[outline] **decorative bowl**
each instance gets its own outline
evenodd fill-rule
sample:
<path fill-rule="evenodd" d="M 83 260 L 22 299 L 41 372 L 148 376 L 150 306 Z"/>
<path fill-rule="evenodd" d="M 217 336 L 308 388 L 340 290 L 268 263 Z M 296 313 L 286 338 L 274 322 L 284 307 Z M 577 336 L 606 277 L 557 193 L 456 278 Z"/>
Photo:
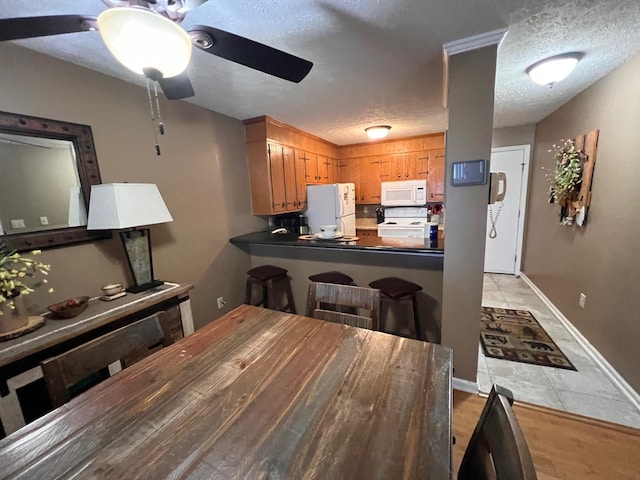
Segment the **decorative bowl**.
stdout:
<path fill-rule="evenodd" d="M 88 307 L 89 296 L 82 296 L 68 299 L 58 303 L 51 305 L 47 307 L 55 319 L 69 319 L 75 317 L 84 311 Z"/>
<path fill-rule="evenodd" d="M 102 287 L 103 294 L 109 296 L 115 295 L 123 291 L 123 286 L 120 282 L 116 284 L 112 284 L 108 285 Z"/>

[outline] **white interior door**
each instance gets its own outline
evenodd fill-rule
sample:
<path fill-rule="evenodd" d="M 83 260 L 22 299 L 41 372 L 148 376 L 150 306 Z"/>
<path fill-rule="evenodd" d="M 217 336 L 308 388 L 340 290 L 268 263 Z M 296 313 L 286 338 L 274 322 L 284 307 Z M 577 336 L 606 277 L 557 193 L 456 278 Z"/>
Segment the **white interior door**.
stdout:
<path fill-rule="evenodd" d="M 485 253 L 485 272 L 494 273 L 519 274 L 520 270 L 524 219 L 528 178 L 530 145 L 494 148 L 491 155 L 490 172 L 504 172 L 507 177 L 507 188 L 504 201 L 489 205 L 487 215 L 487 233 Z"/>

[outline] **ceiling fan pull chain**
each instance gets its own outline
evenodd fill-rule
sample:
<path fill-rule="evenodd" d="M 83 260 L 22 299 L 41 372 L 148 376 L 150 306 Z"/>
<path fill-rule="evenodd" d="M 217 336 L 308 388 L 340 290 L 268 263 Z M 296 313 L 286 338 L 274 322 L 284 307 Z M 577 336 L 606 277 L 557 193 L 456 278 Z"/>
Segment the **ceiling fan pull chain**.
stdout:
<path fill-rule="evenodd" d="M 155 150 L 157 155 L 159 156 L 161 155 L 159 143 L 158 138 L 157 131 L 155 127 L 155 119 L 153 103 L 149 83 L 150 81 L 148 77 L 144 77 L 146 78 L 146 84 L 147 90 L 152 122 L 154 125 L 153 129 L 155 142 Z M 157 97 L 157 90 L 156 95 Z"/>
<path fill-rule="evenodd" d="M 158 93 L 157 86 L 157 82 L 153 82 L 154 88 L 155 99 L 157 116 L 158 124 L 158 128 L 161 135 L 164 135 L 165 131 L 164 130 L 164 125 L 161 119 L 160 107 Z"/>

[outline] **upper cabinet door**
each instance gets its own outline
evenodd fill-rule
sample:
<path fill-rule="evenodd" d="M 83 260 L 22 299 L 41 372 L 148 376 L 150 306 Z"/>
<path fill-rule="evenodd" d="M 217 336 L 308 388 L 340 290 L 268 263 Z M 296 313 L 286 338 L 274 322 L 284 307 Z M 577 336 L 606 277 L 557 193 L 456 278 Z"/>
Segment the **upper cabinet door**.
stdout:
<path fill-rule="evenodd" d="M 283 151 L 283 147 L 277 143 L 269 142 L 268 148 L 270 180 L 272 195 L 272 208 L 274 213 L 280 213 L 286 211 L 287 207 L 286 202 L 285 171 Z"/>
<path fill-rule="evenodd" d="M 305 155 L 305 173 L 306 183 L 314 184 L 319 183 L 318 167 L 316 155 L 306 152 Z"/>
<path fill-rule="evenodd" d="M 355 189 L 356 203 L 360 203 L 363 201 L 361 185 L 360 168 L 360 163 L 358 159 L 348 159 L 340 161 L 339 174 L 339 183 L 354 183 Z"/>
<path fill-rule="evenodd" d="M 373 204 L 380 203 L 381 199 L 380 176 L 380 161 L 379 157 L 364 157 L 359 159 L 360 169 L 360 177 L 361 189 L 359 199 L 360 197 L 360 203 Z"/>
<path fill-rule="evenodd" d="M 299 150 L 294 152 L 295 162 L 294 160 L 296 179 L 296 199 L 297 203 L 296 208 L 302 210 L 307 209 L 306 190 L 306 183 L 305 168 L 306 164 L 305 159 L 305 153 Z"/>
<path fill-rule="evenodd" d="M 425 151 L 415 153 L 415 179 L 428 179 L 429 167 L 429 152 Z"/>
<path fill-rule="evenodd" d="M 445 177 L 445 153 L 444 149 L 438 149 L 429 151 L 428 170 L 428 200 L 431 202 L 444 202 Z"/>
<path fill-rule="evenodd" d="M 295 155 L 293 150 L 285 146 L 281 146 L 282 152 L 284 169 L 285 195 L 286 209 L 287 211 L 296 210 L 298 207 L 297 195 Z"/>
<path fill-rule="evenodd" d="M 325 156 L 321 155 L 317 155 L 317 175 L 318 177 L 317 182 L 320 183 L 325 184 L 329 183 L 329 158 Z"/>

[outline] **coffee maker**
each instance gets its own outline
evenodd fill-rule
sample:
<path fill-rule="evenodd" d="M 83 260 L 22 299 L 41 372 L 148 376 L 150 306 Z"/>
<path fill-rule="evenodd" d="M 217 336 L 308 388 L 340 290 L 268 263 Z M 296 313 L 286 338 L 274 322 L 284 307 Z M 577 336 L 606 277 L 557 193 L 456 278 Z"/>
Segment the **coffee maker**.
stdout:
<path fill-rule="evenodd" d="M 305 235 L 310 233 L 309 227 L 307 222 L 307 218 L 305 214 L 301 213 L 300 213 L 298 217 L 298 226 L 297 230 L 299 235 Z"/>

